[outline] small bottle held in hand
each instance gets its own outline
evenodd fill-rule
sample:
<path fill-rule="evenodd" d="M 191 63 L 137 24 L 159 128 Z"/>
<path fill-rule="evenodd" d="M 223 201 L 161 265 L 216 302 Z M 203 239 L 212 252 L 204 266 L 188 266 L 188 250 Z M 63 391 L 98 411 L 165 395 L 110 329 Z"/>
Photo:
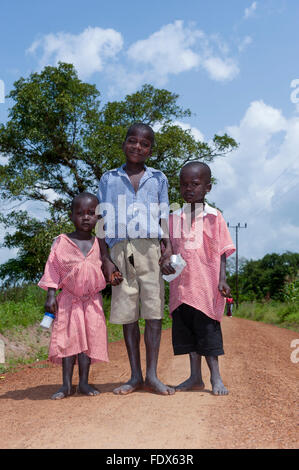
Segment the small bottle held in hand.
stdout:
<path fill-rule="evenodd" d="M 227 311 L 226 314 L 228 317 L 232 317 L 233 300 L 233 298 L 226 298 L 227 307 Z"/>
<path fill-rule="evenodd" d="M 55 317 L 55 315 L 51 313 L 47 312 L 45 312 L 44 316 L 40 324 L 41 327 L 45 329 L 49 329 Z"/>

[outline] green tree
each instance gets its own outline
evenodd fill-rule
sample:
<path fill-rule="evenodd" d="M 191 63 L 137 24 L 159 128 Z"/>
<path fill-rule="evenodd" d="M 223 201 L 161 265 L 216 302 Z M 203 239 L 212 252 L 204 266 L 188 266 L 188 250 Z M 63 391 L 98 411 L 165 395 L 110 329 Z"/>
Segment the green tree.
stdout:
<path fill-rule="evenodd" d="M 296 280 L 299 270 L 299 253 L 286 252 L 280 255 L 276 253 L 266 254 L 261 260 L 251 260 L 244 262 L 241 266 L 238 280 L 240 300 L 261 300 L 265 298 L 270 298 L 283 301 L 285 299 L 284 294 L 288 283 Z M 232 289 L 232 295 L 236 295 L 235 288 L 235 273 L 228 276 L 228 282 Z"/>
<path fill-rule="evenodd" d="M 50 242 L 55 235 L 69 229 L 67 214 L 70 202 L 75 195 L 86 190 L 96 192 L 99 179 L 105 171 L 117 167 L 125 161 L 121 146 L 128 126 L 137 121 L 145 122 L 159 129 L 156 133 L 156 143 L 150 166 L 161 169 L 171 181 L 170 200 L 175 201 L 179 198 L 177 175 L 182 165 L 187 161 L 198 160 L 212 161 L 217 156 L 226 154 L 237 146 L 236 142 L 225 134 L 221 136 L 215 135 L 211 144 L 195 141 L 190 132 L 172 124 L 174 120 L 190 116 L 192 111 L 178 106 L 178 95 L 163 89 L 157 89 L 150 85 L 145 85 L 137 92 L 126 96 L 124 100 L 100 104 L 100 94 L 94 85 L 82 82 L 71 64 L 60 63 L 57 67 L 46 66 L 40 73 L 33 73 L 27 79 L 21 78 L 14 83 L 14 88 L 8 96 L 14 103 L 9 112 L 9 122 L 0 125 L 0 153 L 7 158 L 7 163 L 0 166 L 0 181 L 1 199 L 9 202 L 30 200 L 44 203 L 49 217 L 40 222 L 25 211 L 19 212 L 15 211 L 7 216 L 1 215 L 1 222 L 7 227 L 15 227 L 15 233 L 6 235 L 3 246 L 20 249 L 18 256 L 0 266 L 0 278 L 10 285 L 23 279 L 34 281 L 40 277 L 49 251 Z"/>

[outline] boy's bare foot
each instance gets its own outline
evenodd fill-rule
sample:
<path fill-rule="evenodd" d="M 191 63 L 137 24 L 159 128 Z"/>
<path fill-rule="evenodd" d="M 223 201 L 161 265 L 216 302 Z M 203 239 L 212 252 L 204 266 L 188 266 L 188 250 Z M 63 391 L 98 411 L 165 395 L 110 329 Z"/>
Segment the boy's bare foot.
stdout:
<path fill-rule="evenodd" d="M 202 390 L 206 387 L 205 386 L 204 382 L 200 379 L 193 377 L 189 377 L 189 379 L 188 379 L 177 386 L 175 388 L 176 391 L 180 391 L 197 390 Z"/>
<path fill-rule="evenodd" d="M 175 389 L 162 383 L 158 378 L 154 378 L 156 379 L 146 379 L 144 385 L 144 389 L 148 391 L 163 395 L 172 395 L 175 393 Z"/>
<path fill-rule="evenodd" d="M 224 385 L 221 379 L 220 378 L 214 382 L 211 381 L 212 387 L 212 393 L 215 395 L 227 395 L 229 392 L 227 388 Z"/>
<path fill-rule="evenodd" d="M 95 396 L 100 394 L 100 391 L 93 387 L 88 384 L 79 384 L 77 390 L 80 393 L 89 396 Z"/>
<path fill-rule="evenodd" d="M 51 399 L 56 400 L 62 399 L 67 397 L 70 396 L 75 393 L 75 388 L 73 387 L 62 386 L 58 391 L 51 396 Z"/>
<path fill-rule="evenodd" d="M 118 387 L 113 390 L 113 393 L 117 395 L 126 395 L 131 393 L 143 387 L 143 381 L 131 380 L 128 381 L 128 382 Z"/>
<path fill-rule="evenodd" d="M 212 387 L 212 393 L 215 395 L 226 395 L 229 393 L 222 381 L 219 370 L 218 357 L 216 356 L 206 356 L 206 360 L 211 373 L 211 379 L 210 379 Z"/>

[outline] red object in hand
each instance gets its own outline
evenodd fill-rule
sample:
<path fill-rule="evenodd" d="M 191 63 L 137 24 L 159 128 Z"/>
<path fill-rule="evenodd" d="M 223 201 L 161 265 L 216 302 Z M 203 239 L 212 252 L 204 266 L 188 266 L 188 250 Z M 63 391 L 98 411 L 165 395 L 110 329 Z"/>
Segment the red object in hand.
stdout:
<path fill-rule="evenodd" d="M 227 308 L 227 310 L 226 315 L 230 317 L 232 316 L 233 299 L 234 298 L 226 298 Z"/>

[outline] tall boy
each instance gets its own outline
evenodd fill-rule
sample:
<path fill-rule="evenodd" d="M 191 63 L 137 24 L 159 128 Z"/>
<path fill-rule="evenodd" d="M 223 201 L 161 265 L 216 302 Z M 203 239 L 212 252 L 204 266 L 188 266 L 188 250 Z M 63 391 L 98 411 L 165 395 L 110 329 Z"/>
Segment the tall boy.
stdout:
<path fill-rule="evenodd" d="M 110 322 L 123 325 L 124 337 L 131 368 L 131 377 L 129 381 L 114 390 L 114 394 L 128 394 L 143 386 L 150 390 L 163 395 L 173 394 L 176 390 L 163 384 L 157 377 L 157 365 L 161 334 L 161 325 L 164 312 L 164 282 L 160 273 L 169 274 L 175 271 L 170 265 L 171 245 L 168 238 L 164 238 L 159 221 L 168 219 L 168 184 L 166 176 L 160 171 L 146 166 L 145 162 L 151 155 L 154 142 L 154 133 L 150 126 L 137 122 L 129 128 L 123 145 L 126 162 L 119 168 L 106 172 L 102 177 L 99 184 L 98 197 L 102 210 L 106 210 L 107 227 L 106 232 L 106 242 L 110 249 L 111 260 L 122 274 L 122 279 L 118 278 L 113 282 L 112 293 Z M 140 333 L 138 321 L 139 317 L 145 318 L 146 373 L 145 382 L 143 378 L 140 360 Z M 165 249 L 161 257 L 160 243 L 162 239 Z M 159 204 L 165 207 L 162 211 L 158 210 Z"/>
<path fill-rule="evenodd" d="M 219 370 L 218 356 L 224 354 L 221 328 L 220 323 L 223 315 L 225 304 L 225 296 L 230 296 L 230 289 L 226 281 L 226 257 L 232 254 L 235 250 L 231 237 L 224 219 L 219 211 L 205 203 L 205 196 L 211 189 L 211 170 L 204 162 L 190 162 L 183 167 L 180 174 L 180 187 L 181 195 L 188 205 L 170 215 L 169 230 L 174 254 L 180 253 L 187 263 L 186 267 L 179 276 L 170 282 L 170 310 L 173 320 L 173 326 L 172 330 L 174 354 L 189 354 L 191 373 L 189 379 L 177 386 L 176 390 L 187 390 L 204 387 L 201 372 L 201 356 L 205 356 L 211 375 L 212 392 L 216 395 L 226 395 L 228 392 L 222 381 Z"/>

